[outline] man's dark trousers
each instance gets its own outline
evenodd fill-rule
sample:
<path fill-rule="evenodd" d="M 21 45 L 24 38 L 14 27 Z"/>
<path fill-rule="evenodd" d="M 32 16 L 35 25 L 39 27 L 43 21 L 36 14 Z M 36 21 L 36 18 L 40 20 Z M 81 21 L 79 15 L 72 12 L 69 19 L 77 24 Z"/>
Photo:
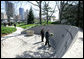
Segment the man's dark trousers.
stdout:
<path fill-rule="evenodd" d="M 48 45 L 50 48 L 49 39 L 49 32 L 46 32 L 46 40 L 45 45 L 49 44 Z"/>
<path fill-rule="evenodd" d="M 47 45 L 50 46 L 49 43 L 49 38 L 46 38 L 46 39 L 45 45 L 49 44 Z"/>
<path fill-rule="evenodd" d="M 44 30 L 42 28 L 41 33 L 41 39 L 43 43 L 44 35 Z"/>
<path fill-rule="evenodd" d="M 41 37 L 43 43 L 44 35 L 45 34 L 41 34 Z"/>

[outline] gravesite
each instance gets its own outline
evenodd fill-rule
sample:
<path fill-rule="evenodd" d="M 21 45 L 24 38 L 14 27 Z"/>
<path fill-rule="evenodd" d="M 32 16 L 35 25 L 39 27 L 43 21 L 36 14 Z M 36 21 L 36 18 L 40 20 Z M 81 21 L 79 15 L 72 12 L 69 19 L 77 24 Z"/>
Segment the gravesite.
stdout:
<path fill-rule="evenodd" d="M 1 1 L 1 58 L 83 58 L 83 1 Z"/>

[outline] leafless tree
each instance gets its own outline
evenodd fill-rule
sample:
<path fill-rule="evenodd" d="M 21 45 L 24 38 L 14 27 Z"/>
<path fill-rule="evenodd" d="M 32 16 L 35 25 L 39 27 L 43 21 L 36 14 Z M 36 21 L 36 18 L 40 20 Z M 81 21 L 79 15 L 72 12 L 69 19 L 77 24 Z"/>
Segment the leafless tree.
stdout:
<path fill-rule="evenodd" d="M 65 6 L 67 5 L 68 1 L 56 1 L 56 6 L 58 7 L 59 13 L 59 19 L 61 24 L 61 20 L 63 20 L 61 18 L 62 12 Z"/>
<path fill-rule="evenodd" d="M 35 6 L 39 7 L 39 14 L 40 24 L 42 24 L 41 17 L 41 7 L 42 1 L 37 1 L 36 0 L 37 4 L 35 4 L 29 1 L 27 1 Z"/>
<path fill-rule="evenodd" d="M 71 5 L 76 4 L 77 4 L 77 1 L 56 1 L 57 6 L 56 4 L 57 8 L 58 6 L 59 12 L 59 19 L 61 24 L 62 18 L 62 14 L 64 13 L 62 13 L 65 8 L 70 6 L 67 4 L 73 4 Z M 67 9 L 66 10 L 67 12 Z M 71 11 L 70 10 L 70 12 L 71 12 Z"/>
<path fill-rule="evenodd" d="M 42 5 L 41 6 L 42 2 L 46 2 L 44 1 L 37 1 L 36 0 L 37 4 L 35 4 L 29 1 L 28 2 L 34 5 L 35 6 L 39 7 L 39 12 L 40 24 L 42 23 L 41 18 L 42 13 L 41 13 L 43 8 L 41 7 Z M 47 16 L 47 20 L 48 20 L 52 17 L 54 13 L 56 8 L 56 3 L 55 6 L 51 13 L 49 19 Z M 46 5 L 50 4 L 48 3 L 50 2 L 46 3 Z M 36 11 L 38 11 L 37 8 Z M 48 10 L 47 12 L 49 12 Z M 48 13 L 47 14 L 48 16 Z"/>
<path fill-rule="evenodd" d="M 45 3 L 43 9 L 42 7 L 43 12 L 42 10 L 44 16 L 45 15 L 46 15 L 47 23 L 48 25 L 48 20 L 51 19 L 51 18 L 56 10 L 55 11 L 56 5 L 56 3 L 54 9 L 52 11 L 52 9 L 49 5 L 49 0 L 48 3 L 45 1 L 43 2 Z M 50 14 L 49 15 L 49 13 L 50 13 Z"/>

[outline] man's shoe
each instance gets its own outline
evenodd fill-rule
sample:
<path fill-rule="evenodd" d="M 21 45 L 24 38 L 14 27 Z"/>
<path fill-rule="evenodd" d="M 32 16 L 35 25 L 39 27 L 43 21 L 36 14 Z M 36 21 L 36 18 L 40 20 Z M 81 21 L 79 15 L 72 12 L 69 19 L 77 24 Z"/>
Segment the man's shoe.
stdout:
<path fill-rule="evenodd" d="M 51 45 L 47 46 L 50 47 L 51 47 Z"/>
<path fill-rule="evenodd" d="M 46 43 L 45 45 L 47 45 Z"/>

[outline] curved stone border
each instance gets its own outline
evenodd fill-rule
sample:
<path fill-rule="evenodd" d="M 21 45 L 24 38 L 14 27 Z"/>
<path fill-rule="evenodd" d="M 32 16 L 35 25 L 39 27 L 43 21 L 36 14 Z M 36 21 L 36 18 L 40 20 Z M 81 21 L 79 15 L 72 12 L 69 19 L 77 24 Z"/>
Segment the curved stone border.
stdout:
<path fill-rule="evenodd" d="M 66 52 L 67 51 L 71 48 L 71 47 L 77 38 L 78 33 L 77 35 L 78 29 L 77 27 L 77 30 L 75 26 L 75 31 L 74 29 L 75 32 L 73 36 L 72 33 L 74 33 L 70 31 L 74 28 L 72 28 L 69 30 L 65 29 L 67 32 L 66 36 L 63 38 L 67 40 L 64 41 L 64 44 L 62 44 L 59 50 L 60 51 L 62 52 L 57 52 L 58 56 L 56 57 L 61 58 Z M 72 27 L 73 27 L 73 26 L 72 25 Z M 70 35 L 70 36 L 69 37 L 69 35 Z M 62 43 L 63 43 L 63 42 L 62 41 Z"/>

